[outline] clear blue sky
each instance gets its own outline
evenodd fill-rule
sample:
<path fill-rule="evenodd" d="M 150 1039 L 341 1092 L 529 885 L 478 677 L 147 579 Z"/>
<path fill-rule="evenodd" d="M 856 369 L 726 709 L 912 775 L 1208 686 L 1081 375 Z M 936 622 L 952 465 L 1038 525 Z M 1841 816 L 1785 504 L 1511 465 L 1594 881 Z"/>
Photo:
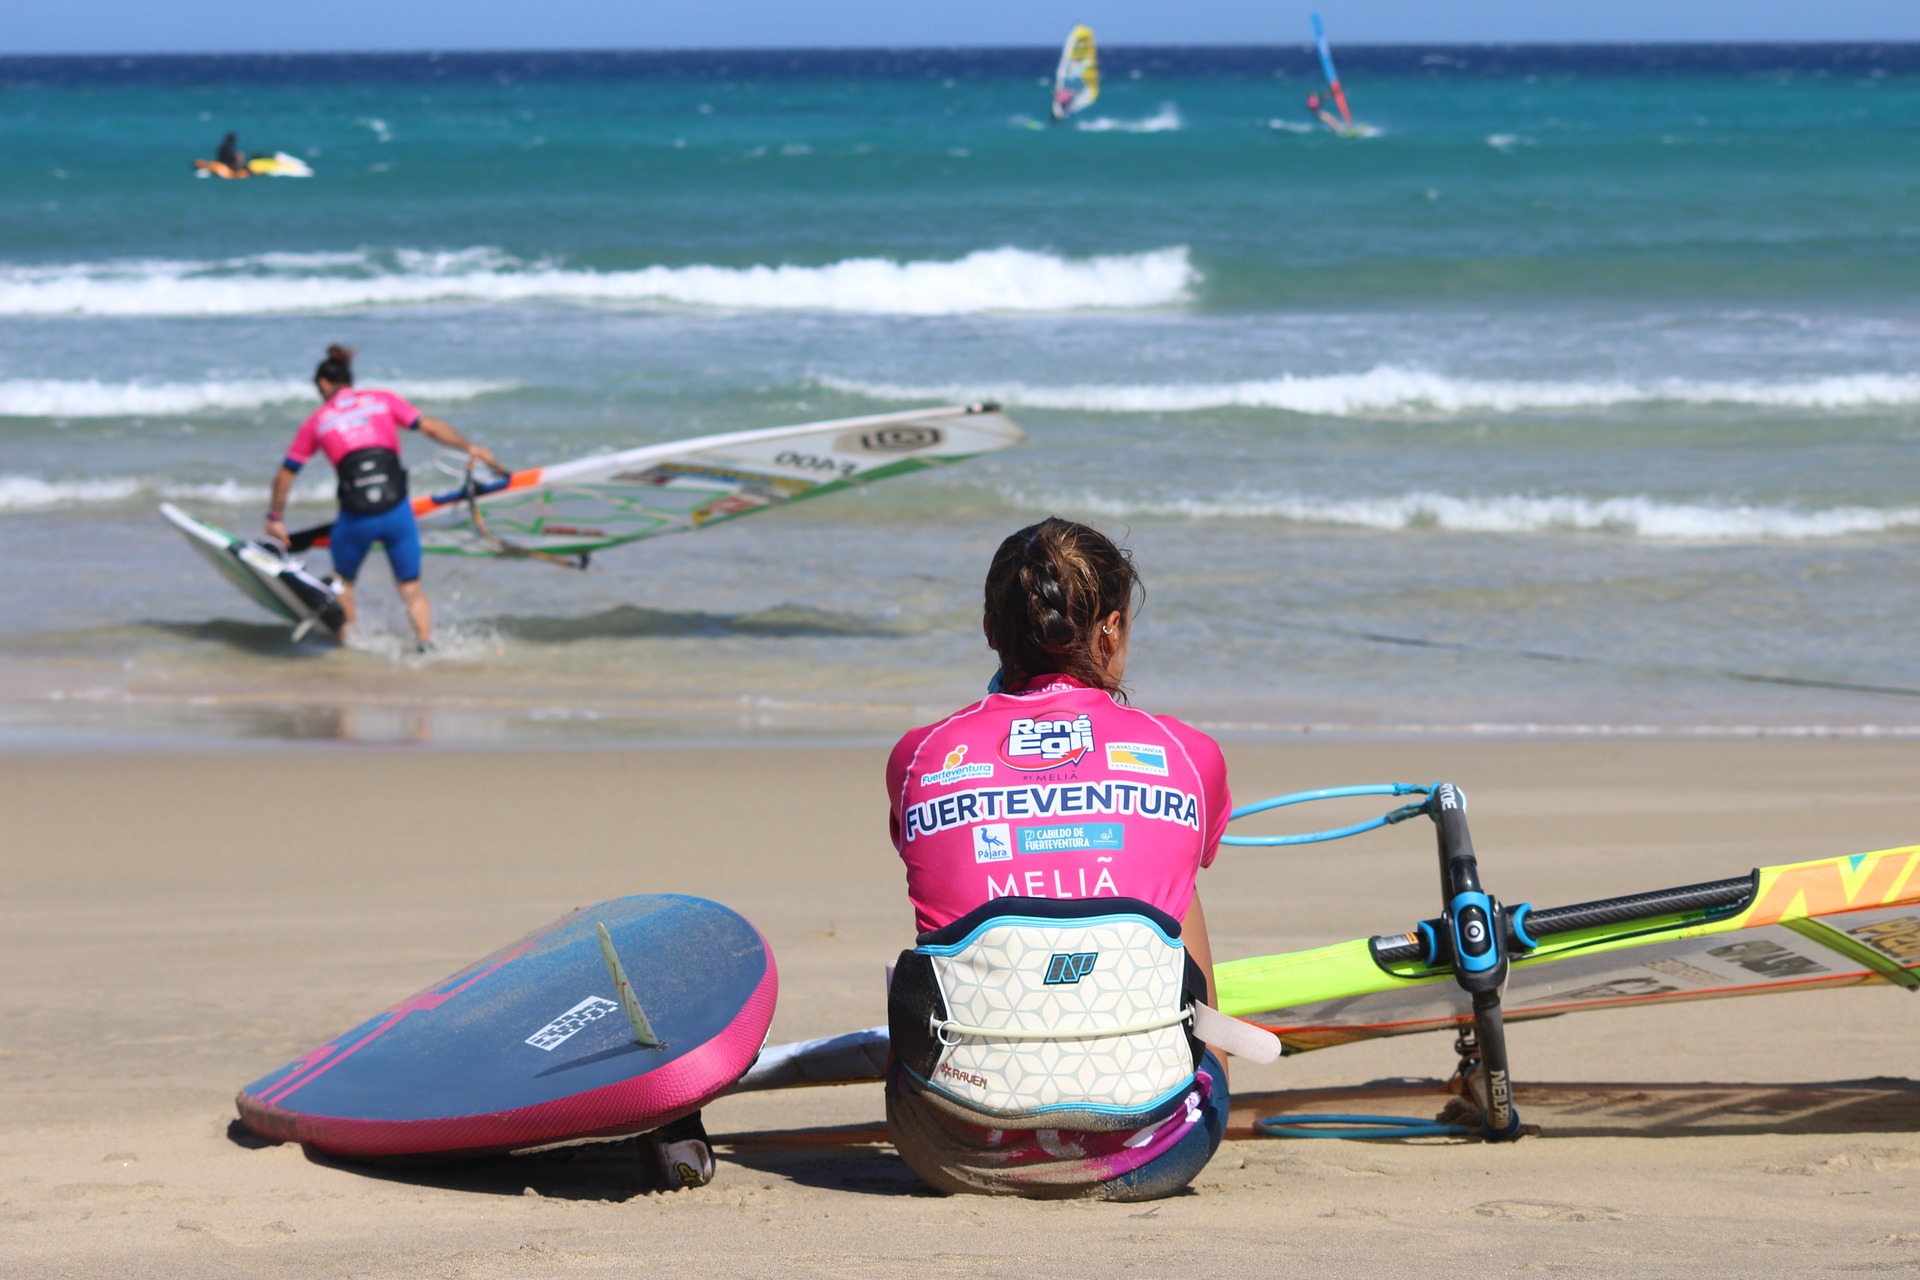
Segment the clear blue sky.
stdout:
<path fill-rule="evenodd" d="M 320 0 L 12 0 L 0 29 L 0 53 L 848 46 L 1016 45 L 1052 43 L 1077 20 L 1092 23 L 1105 43 L 1290 43 L 1302 40 L 1312 0 L 801 0 Z M 1808 40 L 1920 40 L 1920 0 L 1317 0 L 1332 35 L 1344 43 Z"/>

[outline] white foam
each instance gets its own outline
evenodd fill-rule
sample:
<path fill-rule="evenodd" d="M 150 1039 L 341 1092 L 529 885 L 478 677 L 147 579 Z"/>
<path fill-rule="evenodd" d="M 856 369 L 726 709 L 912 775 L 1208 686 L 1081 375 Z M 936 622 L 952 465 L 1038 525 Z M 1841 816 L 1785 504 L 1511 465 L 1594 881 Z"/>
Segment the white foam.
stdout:
<path fill-rule="evenodd" d="M 133 478 L 113 477 L 86 480 L 48 481 L 37 477 L 20 475 L 0 475 L 0 511 L 14 511 L 124 501 L 139 491 L 140 483 Z"/>
<path fill-rule="evenodd" d="M 1188 303 L 1200 278 L 1184 245 L 1137 253 L 1075 258 L 1009 247 L 976 251 L 956 260 L 851 259 L 820 266 L 655 266 L 626 271 L 596 271 L 518 260 L 489 247 L 447 252 L 400 251 L 351 255 L 271 255 L 214 262 L 131 260 L 58 266 L 0 266 L 0 315 L 200 316 L 291 313 L 447 302 L 502 302 L 541 299 L 729 308 L 927 315 L 1149 308 Z"/>
<path fill-rule="evenodd" d="M 1569 410 L 1667 402 L 1829 410 L 1920 405 L 1920 375 L 1861 372 L 1810 379 L 1773 381 L 1668 379 L 1651 381 L 1499 380 L 1455 377 L 1407 367 L 1383 365 L 1363 373 L 1312 375 L 1207 383 L 1074 384 L 1043 386 L 1015 382 L 936 385 L 887 383 L 820 376 L 814 380 L 827 388 L 884 400 L 973 399 L 990 398 L 1011 406 L 1102 412 L 1191 412 L 1238 407 L 1338 417 L 1455 415 L 1472 412 L 1513 413 L 1534 410 Z"/>
<path fill-rule="evenodd" d="M 1089 493 L 1019 493 L 1007 495 L 1021 506 L 1116 518 L 1154 516 L 1208 520 L 1264 520 L 1397 531 L 1417 529 L 1504 534 L 1591 532 L 1665 541 L 1811 540 L 1920 529 L 1920 507 L 1878 508 L 1847 506 L 1808 510 L 1793 507 L 1714 502 L 1663 502 L 1641 495 L 1598 498 L 1567 495 L 1454 496 L 1426 491 L 1373 497 L 1343 498 L 1296 494 L 1120 499 Z"/>
<path fill-rule="evenodd" d="M 208 482 L 155 482 L 151 477 L 109 476 L 49 480 L 38 476 L 0 474 L 0 511 L 35 511 L 58 510 L 124 503 L 137 498 L 162 498 L 222 506 L 252 507 L 263 503 L 269 495 L 269 485 L 227 479 Z M 323 502 L 330 496 L 331 484 L 316 482 L 296 487 L 291 497 L 295 503 Z"/>
<path fill-rule="evenodd" d="M 316 400 L 311 382 L 303 379 L 246 379 L 193 382 L 105 382 L 98 380 L 0 379 L 0 417 L 89 418 L 180 415 L 223 410 L 243 410 L 284 403 L 299 403 Z M 466 400 L 516 387 L 516 383 L 473 379 L 420 379 L 381 383 L 409 398 L 427 402 Z"/>
<path fill-rule="evenodd" d="M 1275 130 L 1298 134 L 1306 134 L 1320 132 L 1323 126 L 1301 122 L 1275 118 L 1268 121 L 1268 127 Z"/>
<path fill-rule="evenodd" d="M 1496 133 L 1487 136 L 1486 142 L 1490 147 L 1504 152 L 1511 151 L 1518 147 L 1529 147 L 1537 145 L 1535 139 L 1521 135 L 1509 133 Z"/>
<path fill-rule="evenodd" d="M 1100 117 L 1079 121 L 1076 126 L 1080 131 L 1095 132 L 1155 133 L 1179 131 L 1184 125 L 1176 104 L 1164 103 L 1154 115 L 1137 119 L 1123 119 L 1108 117 Z"/>

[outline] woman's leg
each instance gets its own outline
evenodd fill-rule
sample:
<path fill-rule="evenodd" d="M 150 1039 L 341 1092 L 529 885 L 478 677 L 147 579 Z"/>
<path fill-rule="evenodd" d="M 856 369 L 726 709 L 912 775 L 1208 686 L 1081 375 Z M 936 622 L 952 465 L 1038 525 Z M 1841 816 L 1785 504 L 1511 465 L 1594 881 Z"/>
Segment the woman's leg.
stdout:
<path fill-rule="evenodd" d="M 417 523 L 410 507 L 403 503 L 381 517 L 383 523 L 382 540 L 401 597 L 418 644 L 424 648 L 431 643 L 431 606 L 420 583 L 422 571 L 422 546 Z"/>
<path fill-rule="evenodd" d="M 341 629 L 340 640 L 344 644 L 357 615 L 354 585 L 366 556 L 370 552 L 374 535 L 367 519 L 342 512 L 336 518 L 329 539 L 328 549 L 339 584 L 339 594 L 346 625 Z"/>
<path fill-rule="evenodd" d="M 408 617 L 418 643 L 424 646 L 431 643 L 431 606 L 418 580 L 397 583 L 397 588 L 405 606 Z"/>

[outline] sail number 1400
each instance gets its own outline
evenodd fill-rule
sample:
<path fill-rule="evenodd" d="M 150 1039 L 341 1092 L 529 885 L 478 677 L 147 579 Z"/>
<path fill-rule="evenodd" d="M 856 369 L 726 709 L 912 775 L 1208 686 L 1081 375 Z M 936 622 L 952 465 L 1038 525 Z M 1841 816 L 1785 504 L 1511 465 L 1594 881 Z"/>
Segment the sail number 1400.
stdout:
<path fill-rule="evenodd" d="M 847 478 L 857 470 L 857 463 L 793 451 L 781 451 L 774 459 L 775 464 L 797 470 L 819 473 L 830 473 L 839 478 Z"/>

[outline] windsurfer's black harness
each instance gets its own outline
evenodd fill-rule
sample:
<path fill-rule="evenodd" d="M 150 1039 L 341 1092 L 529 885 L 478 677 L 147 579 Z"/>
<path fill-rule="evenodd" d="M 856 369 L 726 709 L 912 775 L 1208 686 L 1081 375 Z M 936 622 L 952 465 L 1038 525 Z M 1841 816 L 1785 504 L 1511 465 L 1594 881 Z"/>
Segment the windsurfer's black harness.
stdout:
<path fill-rule="evenodd" d="M 342 511 L 352 515 L 369 516 L 382 514 L 405 501 L 408 495 L 407 474 L 396 450 L 380 446 L 373 446 L 354 450 L 344 455 L 336 465 L 338 502 Z"/>

